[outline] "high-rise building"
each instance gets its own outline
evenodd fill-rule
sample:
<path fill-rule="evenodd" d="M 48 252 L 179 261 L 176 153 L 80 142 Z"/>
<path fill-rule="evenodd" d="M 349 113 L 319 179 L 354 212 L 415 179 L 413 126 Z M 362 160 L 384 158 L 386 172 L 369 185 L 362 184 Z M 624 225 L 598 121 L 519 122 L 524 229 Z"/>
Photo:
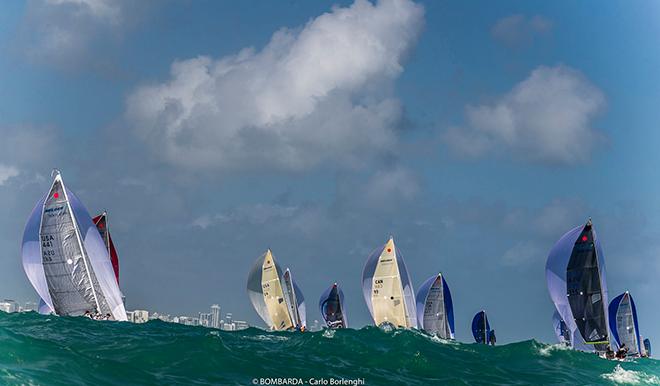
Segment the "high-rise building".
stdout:
<path fill-rule="evenodd" d="M 24 312 L 37 311 L 37 304 L 33 302 L 27 302 L 21 307 L 21 311 Z"/>
<path fill-rule="evenodd" d="M 236 320 L 234 323 L 235 325 L 235 329 L 237 330 L 241 330 L 249 328 L 248 322 Z"/>
<path fill-rule="evenodd" d="M 134 310 L 133 313 L 133 322 L 136 323 L 146 323 L 149 319 L 149 312 L 145 310 Z"/>
<path fill-rule="evenodd" d="M 217 304 L 213 304 L 211 307 L 211 312 L 210 327 L 215 328 L 220 328 L 220 306 Z"/>
<path fill-rule="evenodd" d="M 205 327 L 211 327 L 210 323 L 211 321 L 211 316 L 213 316 L 209 313 L 199 313 L 199 325 Z"/>
<path fill-rule="evenodd" d="M 225 323 L 228 324 L 232 324 L 232 317 L 233 317 L 232 313 L 228 313 L 226 314 Z"/>
<path fill-rule="evenodd" d="M 17 312 L 18 310 L 18 306 L 17 304 L 14 300 L 6 299 L 1 302 L 0 303 L 0 310 L 8 313 Z"/>

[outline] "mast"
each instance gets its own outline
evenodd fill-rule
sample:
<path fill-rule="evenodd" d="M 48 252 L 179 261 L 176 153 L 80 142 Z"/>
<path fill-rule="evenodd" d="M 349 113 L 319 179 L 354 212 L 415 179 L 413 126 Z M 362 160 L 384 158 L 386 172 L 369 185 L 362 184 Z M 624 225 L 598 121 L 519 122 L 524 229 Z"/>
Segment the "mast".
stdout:
<path fill-rule="evenodd" d="M 589 218 L 587 224 L 590 233 L 593 241 L 593 245 L 596 265 L 597 269 L 598 280 L 600 288 L 600 292 L 603 315 L 605 319 L 605 325 L 606 327 L 605 332 L 607 335 L 607 339 L 606 343 L 611 346 L 609 330 L 609 325 L 606 300 L 604 300 L 603 295 L 604 290 L 603 287 L 603 283 L 601 275 L 601 269 L 600 265 L 598 252 L 598 248 L 596 248 L 596 240 L 595 240 L 591 218 Z"/>
<path fill-rule="evenodd" d="M 487 340 L 488 334 L 486 314 L 484 310 L 482 310 L 484 325 L 484 344 L 488 344 Z"/>

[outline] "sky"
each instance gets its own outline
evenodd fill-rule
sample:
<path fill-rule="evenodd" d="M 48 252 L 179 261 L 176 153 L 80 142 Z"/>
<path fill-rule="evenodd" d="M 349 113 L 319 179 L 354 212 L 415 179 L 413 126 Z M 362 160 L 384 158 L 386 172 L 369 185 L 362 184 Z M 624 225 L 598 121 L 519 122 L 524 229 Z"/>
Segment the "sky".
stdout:
<path fill-rule="evenodd" d="M 660 70 L 660 6 L 657 2 L 421 1 L 400 0 L 325 2 L 292 1 L 270 2 L 57 0 L 11 1 L 0 4 L 0 196 L 4 209 L 0 218 L 0 296 L 30 302 L 37 298 L 22 269 L 19 250 L 24 224 L 34 204 L 50 187 L 50 172 L 55 167 L 92 213 L 106 210 L 121 264 L 120 283 L 130 309 L 144 309 L 173 314 L 195 314 L 216 303 L 235 317 L 262 326 L 245 293 L 247 274 L 254 261 L 270 247 L 280 265 L 291 269 L 307 300 L 308 322 L 318 318 L 317 297 L 335 281 L 344 289 L 349 323 L 356 328 L 371 322 L 360 288 L 361 269 L 369 254 L 392 235 L 407 264 L 415 286 L 442 271 L 453 293 L 458 340 L 469 341 L 471 316 L 485 308 L 500 341 L 554 340 L 551 319 L 553 308 L 545 285 L 544 266 L 549 249 L 566 231 L 592 218 L 604 249 L 610 298 L 628 289 L 636 300 L 642 335 L 659 340 L 657 296 L 660 291 L 660 179 L 658 173 Z"/>

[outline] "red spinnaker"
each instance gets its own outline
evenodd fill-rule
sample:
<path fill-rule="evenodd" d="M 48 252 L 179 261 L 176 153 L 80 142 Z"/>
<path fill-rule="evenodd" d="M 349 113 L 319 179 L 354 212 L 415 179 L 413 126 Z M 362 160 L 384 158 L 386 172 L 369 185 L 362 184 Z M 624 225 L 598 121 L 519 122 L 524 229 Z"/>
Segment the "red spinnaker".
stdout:
<path fill-rule="evenodd" d="M 117 282 L 119 285 L 119 263 L 118 256 L 109 231 L 107 224 L 107 213 L 103 211 L 103 213 L 93 218 L 93 221 L 97 228 L 108 250 L 111 261 Z"/>

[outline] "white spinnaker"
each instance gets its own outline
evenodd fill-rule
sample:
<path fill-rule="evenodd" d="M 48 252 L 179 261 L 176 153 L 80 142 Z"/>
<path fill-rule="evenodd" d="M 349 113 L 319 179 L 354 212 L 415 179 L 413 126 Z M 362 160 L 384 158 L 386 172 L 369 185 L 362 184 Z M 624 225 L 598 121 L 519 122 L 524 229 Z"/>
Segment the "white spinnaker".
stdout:
<path fill-rule="evenodd" d="M 261 281 L 264 300 L 266 305 L 269 317 L 272 323 L 271 328 L 275 330 L 286 330 L 294 327 L 284 296 L 279 273 L 270 249 L 265 255 L 262 268 L 262 276 Z"/>
<path fill-rule="evenodd" d="M 39 232 L 44 202 L 47 196 L 44 196 L 35 206 L 25 226 L 22 247 L 22 261 L 24 270 L 29 280 L 37 292 L 41 299 L 45 302 L 49 309 L 53 310 L 53 304 L 48 287 L 44 270 L 41 253 L 41 244 Z"/>
<path fill-rule="evenodd" d="M 402 284 L 396 256 L 395 244 L 391 238 L 386 244 L 378 260 L 373 278 L 371 300 L 373 311 L 373 315 L 376 325 L 380 325 L 384 323 L 389 323 L 397 327 L 402 327 L 407 328 L 412 326 L 408 322 L 408 312 L 404 301 Z"/>
<path fill-rule="evenodd" d="M 38 313 L 44 315 L 48 315 L 53 313 L 53 311 L 46 303 L 43 299 L 40 299 L 38 306 Z"/>

